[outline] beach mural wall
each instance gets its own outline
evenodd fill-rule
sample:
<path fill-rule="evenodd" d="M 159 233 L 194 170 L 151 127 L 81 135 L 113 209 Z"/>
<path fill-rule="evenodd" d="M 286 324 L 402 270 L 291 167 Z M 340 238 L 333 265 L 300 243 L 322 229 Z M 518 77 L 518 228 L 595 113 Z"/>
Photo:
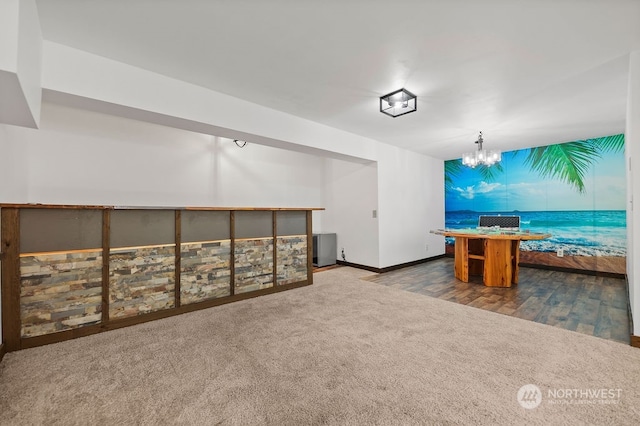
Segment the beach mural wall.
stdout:
<path fill-rule="evenodd" d="M 552 238 L 536 241 L 526 241 L 521 244 L 521 263 L 535 264 L 610 273 L 624 274 L 626 269 L 626 214 L 625 210 L 626 190 L 624 146 L 624 134 L 609 136 L 502 153 L 502 162 L 490 167 L 482 166 L 471 168 L 463 166 L 460 159 L 445 161 L 445 226 L 450 229 L 477 227 L 479 214 L 501 215 L 518 215 L 521 219 L 521 229 L 552 234 Z M 453 239 L 447 239 L 447 253 L 453 253 Z"/>

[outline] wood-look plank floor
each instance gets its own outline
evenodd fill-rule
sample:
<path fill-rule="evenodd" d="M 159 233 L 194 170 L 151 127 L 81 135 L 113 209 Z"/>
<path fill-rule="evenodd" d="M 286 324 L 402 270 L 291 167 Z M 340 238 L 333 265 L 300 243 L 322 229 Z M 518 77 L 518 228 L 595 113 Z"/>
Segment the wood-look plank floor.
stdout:
<path fill-rule="evenodd" d="M 520 268 L 519 283 L 510 288 L 484 287 L 481 276 L 474 276 L 468 284 L 455 279 L 453 272 L 453 258 L 444 258 L 422 264 L 364 278 L 368 281 L 449 301 L 603 338 L 629 344 L 630 340 L 629 320 L 627 310 L 626 281 L 622 279 L 611 278 L 530 268 Z"/>

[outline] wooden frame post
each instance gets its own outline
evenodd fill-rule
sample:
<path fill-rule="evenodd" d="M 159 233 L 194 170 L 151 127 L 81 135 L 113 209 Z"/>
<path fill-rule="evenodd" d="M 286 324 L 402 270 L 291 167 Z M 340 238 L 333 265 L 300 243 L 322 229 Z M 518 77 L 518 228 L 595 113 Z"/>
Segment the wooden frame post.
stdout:
<path fill-rule="evenodd" d="M 313 245 L 312 222 L 312 211 L 307 209 L 306 214 L 306 222 L 307 244 L 307 278 L 308 284 L 313 284 Z"/>
<path fill-rule="evenodd" d="M 102 325 L 108 324 L 109 320 L 110 281 L 110 218 L 111 220 L 110 210 L 104 209 L 102 215 L 103 219 L 102 224 L 102 301 Z"/>
<path fill-rule="evenodd" d="M 272 287 L 277 287 L 277 279 L 278 281 L 277 268 L 278 264 L 277 259 L 277 220 L 276 211 L 272 211 L 272 237 L 273 251 L 272 255 L 273 263 L 273 272 Z"/>
<path fill-rule="evenodd" d="M 235 296 L 235 213 L 232 209 L 229 214 L 230 214 L 230 296 Z"/>
<path fill-rule="evenodd" d="M 20 349 L 20 330 L 21 326 L 20 311 L 20 261 L 19 257 L 20 251 L 20 230 L 19 209 L 15 208 L 2 208 L 0 220 L 2 229 L 2 235 L 0 251 L 2 254 L 2 267 L 1 276 L 2 286 L 2 335 L 6 345 L 6 351 L 15 351 Z"/>
<path fill-rule="evenodd" d="M 176 308 L 181 306 L 181 244 L 182 240 L 181 233 L 181 211 L 176 209 L 175 214 L 175 271 L 174 286 L 175 306 Z"/>

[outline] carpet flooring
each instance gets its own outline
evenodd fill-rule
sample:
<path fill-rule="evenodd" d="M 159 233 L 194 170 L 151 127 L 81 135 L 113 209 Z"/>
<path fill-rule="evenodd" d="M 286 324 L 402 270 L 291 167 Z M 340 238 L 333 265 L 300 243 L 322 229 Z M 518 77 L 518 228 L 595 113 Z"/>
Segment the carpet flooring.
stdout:
<path fill-rule="evenodd" d="M 55 344 L 7 354 L 0 365 L 0 425 L 154 425 L 173 424 L 196 425 L 265 425 L 526 424 L 603 424 L 632 425 L 640 423 L 640 349 L 614 342 L 371 283 L 360 279 L 371 272 L 342 267 L 314 274 L 314 285 Z"/>

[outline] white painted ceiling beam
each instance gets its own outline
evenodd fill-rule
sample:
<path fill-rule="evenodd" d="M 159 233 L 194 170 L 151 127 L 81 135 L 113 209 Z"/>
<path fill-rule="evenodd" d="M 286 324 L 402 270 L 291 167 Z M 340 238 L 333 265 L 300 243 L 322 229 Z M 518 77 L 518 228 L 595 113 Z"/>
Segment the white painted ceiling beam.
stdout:
<path fill-rule="evenodd" d="M 41 99 L 41 89 L 40 85 L 42 38 L 36 5 L 34 0 L 2 0 L 0 4 L 0 123 L 37 128 L 40 119 Z"/>
<path fill-rule="evenodd" d="M 43 52 L 43 100 L 57 103 L 187 130 L 302 152 L 355 161 L 375 161 L 377 157 L 376 141 L 210 90 L 188 83 L 49 41 L 45 41 Z"/>

